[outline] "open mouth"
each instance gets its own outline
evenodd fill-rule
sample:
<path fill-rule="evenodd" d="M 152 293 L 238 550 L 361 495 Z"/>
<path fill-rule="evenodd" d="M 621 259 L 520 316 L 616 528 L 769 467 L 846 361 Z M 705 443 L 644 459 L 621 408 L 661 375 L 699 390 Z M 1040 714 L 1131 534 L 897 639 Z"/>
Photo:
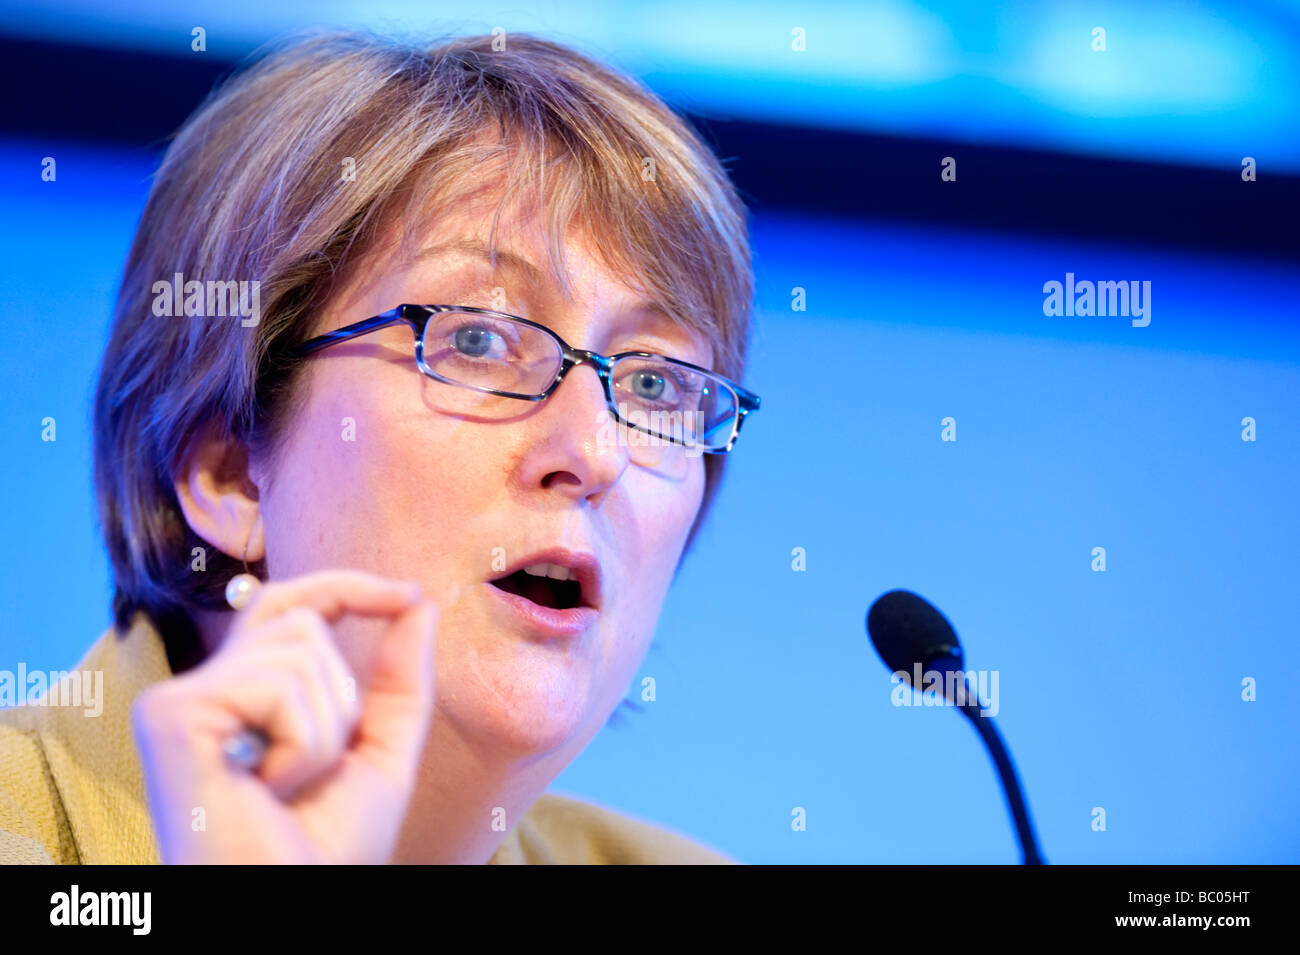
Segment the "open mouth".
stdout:
<path fill-rule="evenodd" d="M 554 565 L 542 564 L 522 569 L 504 577 L 489 582 L 494 586 L 548 608 L 564 610 L 583 606 L 582 589 L 578 580 L 569 577 L 570 569 Z"/>

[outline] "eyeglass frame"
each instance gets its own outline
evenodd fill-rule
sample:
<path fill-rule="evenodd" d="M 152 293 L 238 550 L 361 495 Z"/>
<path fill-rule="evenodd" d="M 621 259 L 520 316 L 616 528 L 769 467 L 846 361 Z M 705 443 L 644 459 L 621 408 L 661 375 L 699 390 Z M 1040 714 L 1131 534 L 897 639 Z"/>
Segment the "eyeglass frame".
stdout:
<path fill-rule="evenodd" d="M 652 352 L 634 351 L 605 356 L 593 351 L 572 347 L 557 333 L 545 325 L 517 315 L 474 306 L 402 304 L 380 314 L 309 339 L 289 349 L 287 355 L 292 358 L 305 357 L 328 347 L 401 322 L 406 322 L 415 334 L 415 357 L 418 369 L 426 376 L 450 385 L 521 400 L 539 402 L 549 398 L 572 369 L 584 363 L 592 366 L 601 381 L 608 409 L 618 422 L 642 432 L 684 446 L 692 446 L 688 442 L 649 430 L 623 418 L 614 400 L 610 371 L 618 360 L 633 357 L 650 358 L 681 366 L 706 376 L 728 388 L 736 398 L 736 411 L 733 417 L 733 427 L 725 447 L 703 449 L 703 453 L 718 454 L 729 453 L 734 446 L 746 416 L 760 408 L 761 397 L 711 370 L 689 362 Z M 452 381 L 434 372 L 424 359 L 424 335 L 429 321 L 434 315 L 446 312 L 465 312 L 514 321 L 541 331 L 551 338 L 560 348 L 562 361 L 554 379 L 540 395 L 526 395 Z"/>

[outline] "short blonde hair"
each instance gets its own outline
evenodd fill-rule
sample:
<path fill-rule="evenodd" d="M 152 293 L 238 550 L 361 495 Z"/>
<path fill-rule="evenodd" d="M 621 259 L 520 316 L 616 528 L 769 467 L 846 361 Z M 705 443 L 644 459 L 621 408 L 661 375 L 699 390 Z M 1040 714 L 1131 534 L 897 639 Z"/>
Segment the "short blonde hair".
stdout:
<path fill-rule="evenodd" d="M 224 582 L 242 567 L 238 560 L 205 550 L 206 573 L 194 572 L 191 555 L 204 544 L 184 520 L 173 486 L 191 443 L 205 430 L 273 454 L 292 416 L 301 366 L 278 358 L 311 334 L 311 314 L 327 299 L 345 267 L 374 244 L 387 220 L 416 222 L 429 204 L 467 193 L 494 159 L 509 173 L 506 196 L 532 185 L 544 202 L 550 265 L 562 289 L 569 286 L 562 255 L 565 231 L 574 223 L 591 230 L 604 265 L 650 293 L 674 319 L 704 334 L 714 348 L 714 370 L 739 381 L 745 360 L 754 288 L 745 209 L 717 158 L 685 122 L 639 82 L 558 43 L 524 34 L 459 38 L 428 48 L 369 34 L 333 32 L 283 40 L 216 90 L 176 134 L 155 177 L 126 265 L 95 396 L 95 482 L 114 581 L 113 614 L 119 630 L 143 609 L 163 631 L 174 669 L 184 669 L 200 660 L 192 611 L 224 608 Z M 260 281 L 261 321 L 249 328 L 240 319 L 159 317 L 152 311 L 153 286 L 179 272 L 186 281 Z M 688 551 L 716 493 L 727 455 L 707 455 L 704 498 L 686 545 Z M 340 174 L 350 160 L 355 177 Z"/>

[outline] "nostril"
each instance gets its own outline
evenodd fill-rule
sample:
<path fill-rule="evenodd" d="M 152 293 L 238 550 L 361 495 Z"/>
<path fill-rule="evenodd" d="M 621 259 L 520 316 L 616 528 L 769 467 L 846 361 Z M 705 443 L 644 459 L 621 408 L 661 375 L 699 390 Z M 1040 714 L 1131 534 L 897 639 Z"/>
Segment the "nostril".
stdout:
<path fill-rule="evenodd" d="M 554 471 L 547 474 L 542 480 L 542 486 L 547 489 L 559 486 L 569 485 L 582 486 L 582 481 L 578 476 L 569 471 Z"/>

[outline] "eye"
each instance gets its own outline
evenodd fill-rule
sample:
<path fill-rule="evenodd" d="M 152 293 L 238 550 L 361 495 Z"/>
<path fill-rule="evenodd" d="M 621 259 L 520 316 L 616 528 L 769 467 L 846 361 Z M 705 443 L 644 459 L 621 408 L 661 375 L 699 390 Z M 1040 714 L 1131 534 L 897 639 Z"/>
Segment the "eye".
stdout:
<path fill-rule="evenodd" d="M 651 400 L 660 401 L 667 392 L 671 398 L 673 393 L 667 377 L 659 373 L 646 370 L 638 370 L 631 375 L 633 392 L 641 397 Z"/>
<path fill-rule="evenodd" d="M 617 389 L 630 392 L 633 398 L 639 401 L 651 403 L 661 407 L 679 407 L 692 401 L 698 391 L 690 388 L 679 371 L 668 365 L 652 363 L 641 363 L 630 368 L 616 383 Z"/>
<path fill-rule="evenodd" d="M 507 357 L 508 347 L 503 337 L 488 327 L 481 325 L 465 325 L 456 330 L 453 337 L 454 347 L 466 357 L 502 360 Z"/>

